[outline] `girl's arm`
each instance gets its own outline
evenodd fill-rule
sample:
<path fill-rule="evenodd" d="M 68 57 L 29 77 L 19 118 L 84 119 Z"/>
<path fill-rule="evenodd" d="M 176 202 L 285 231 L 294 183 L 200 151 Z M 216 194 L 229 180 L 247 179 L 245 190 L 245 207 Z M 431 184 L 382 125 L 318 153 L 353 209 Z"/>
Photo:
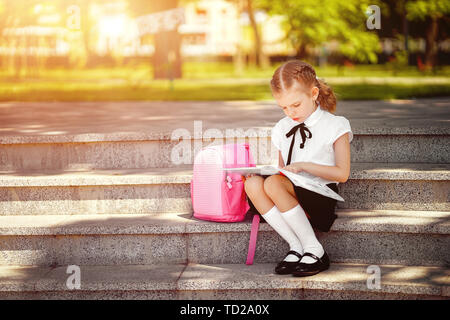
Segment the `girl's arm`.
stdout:
<path fill-rule="evenodd" d="M 348 132 L 340 137 L 335 141 L 333 145 L 335 153 L 335 161 L 336 165 L 334 166 L 321 165 L 309 162 L 301 162 L 293 163 L 289 166 L 285 167 L 285 169 L 295 172 L 305 171 L 315 176 L 322 177 L 323 179 L 345 183 L 348 179 L 350 172 L 350 145 L 349 141 Z"/>
<path fill-rule="evenodd" d="M 285 167 L 285 166 L 281 153 L 281 151 L 279 151 L 279 167 L 281 168 Z"/>

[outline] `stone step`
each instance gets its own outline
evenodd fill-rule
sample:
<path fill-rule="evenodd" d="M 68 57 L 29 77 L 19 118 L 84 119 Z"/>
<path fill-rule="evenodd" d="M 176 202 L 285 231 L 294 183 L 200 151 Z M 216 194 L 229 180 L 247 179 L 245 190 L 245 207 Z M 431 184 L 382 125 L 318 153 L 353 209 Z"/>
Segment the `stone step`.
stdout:
<path fill-rule="evenodd" d="M 106 214 L 116 213 L 127 214 L 153 214 L 175 212 L 192 212 L 192 206 L 189 183 L 192 176 L 192 166 L 182 168 L 129 169 L 115 170 L 100 170 L 57 172 L 51 171 L 43 172 L 28 171 L 19 175 L 3 172 L 0 178 L 0 215 L 37 215 Z"/>
<path fill-rule="evenodd" d="M 166 214 L 164 215 L 84 215 L 62 216 L 0 216 L 0 265 L 111 265 L 134 264 L 183 263 L 191 262 L 200 263 L 245 263 L 251 224 L 251 216 L 245 221 L 237 223 L 220 223 L 204 221 L 193 218 L 191 214 Z M 364 210 L 337 210 L 338 217 L 329 233 L 318 233 L 319 239 L 333 262 L 369 263 L 374 264 L 434 265 L 450 265 L 450 212 L 440 212 Z M 254 263 L 279 262 L 288 250 L 288 244 L 266 223 L 261 223 Z"/>
<path fill-rule="evenodd" d="M 152 214 L 175 212 L 193 212 L 190 194 L 190 183 L 192 176 L 192 165 L 176 168 L 168 168 L 74 171 L 27 171 L 20 174 L 6 171 L 0 172 L 0 215 L 61 215 L 84 214 Z M 348 182 L 339 184 L 339 192 L 346 202 L 338 202 L 338 208 L 378 209 L 444 211 L 450 211 L 450 164 L 402 163 L 352 163 L 350 176 Z"/>
<path fill-rule="evenodd" d="M 181 164 L 193 164 L 196 153 L 207 145 L 240 142 L 250 142 L 252 154 L 257 164 L 268 164 L 278 161 L 278 152 L 270 143 L 271 126 L 255 128 L 216 130 L 207 134 L 190 132 L 186 129 L 175 130 L 171 133 L 152 132 L 130 133 L 86 134 L 58 135 L 0 136 L 0 170 L 22 171 L 27 170 L 58 170 L 137 169 L 176 167 Z M 351 144 L 352 162 L 371 162 L 388 163 L 392 162 L 443 163 L 450 163 L 450 129 L 443 127 L 414 128 L 404 127 L 395 128 L 381 127 L 367 127 L 354 129 L 354 138 Z"/>
<path fill-rule="evenodd" d="M 68 281 L 69 277 L 74 277 L 74 272 L 66 266 L 43 267 L 33 266 L 0 266 L 0 299 L 159 299 L 174 300 L 178 299 L 201 300 L 241 299 L 246 300 L 339 299 L 449 299 L 450 292 L 449 268 L 424 266 L 382 265 L 371 267 L 367 264 L 332 263 L 329 269 L 311 277 L 300 278 L 289 275 L 278 275 L 273 273 L 274 264 L 256 264 L 249 266 L 242 264 L 190 264 L 179 264 L 99 266 L 79 266 L 79 289 L 73 287 L 74 282 Z M 179 314 L 180 310 L 167 311 L 175 318 Z M 375 276 L 373 269 L 380 275 L 380 281 L 372 280 Z"/>

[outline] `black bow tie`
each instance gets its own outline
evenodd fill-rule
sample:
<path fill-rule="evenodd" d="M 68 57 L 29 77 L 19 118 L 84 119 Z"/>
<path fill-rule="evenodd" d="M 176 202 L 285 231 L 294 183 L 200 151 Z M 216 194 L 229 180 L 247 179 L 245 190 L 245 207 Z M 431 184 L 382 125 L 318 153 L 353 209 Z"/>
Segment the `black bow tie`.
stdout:
<path fill-rule="evenodd" d="M 288 160 L 286 165 L 289 165 L 291 160 L 292 152 L 295 141 L 295 134 L 298 128 L 299 130 L 300 128 L 300 132 L 302 139 L 302 143 L 300 144 L 300 148 L 303 149 L 307 138 L 312 138 L 312 134 L 310 130 L 308 129 L 304 123 L 294 126 L 286 135 L 287 139 L 288 138 L 293 135 L 291 142 L 290 148 L 289 151 Z M 309 137 L 306 134 L 306 132 L 309 132 Z"/>

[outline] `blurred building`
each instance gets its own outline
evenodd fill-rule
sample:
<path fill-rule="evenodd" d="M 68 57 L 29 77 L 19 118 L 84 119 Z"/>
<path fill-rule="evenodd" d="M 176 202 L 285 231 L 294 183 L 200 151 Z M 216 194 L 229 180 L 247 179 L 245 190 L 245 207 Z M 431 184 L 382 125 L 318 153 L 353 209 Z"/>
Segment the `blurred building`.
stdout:
<path fill-rule="evenodd" d="M 217 56 L 233 56 L 236 52 L 238 42 L 246 54 L 253 51 L 253 34 L 246 11 L 240 14 L 234 2 L 222 0 L 209 0 L 187 3 L 184 9 L 185 22 L 178 27 L 178 31 L 181 36 L 181 56 L 186 57 Z M 99 56 L 145 57 L 152 56 L 155 50 L 152 35 L 140 37 L 136 22 L 129 12 L 127 0 L 119 0 L 108 3 L 98 3 L 92 2 L 89 6 L 89 22 L 87 39 L 81 48 L 88 46 L 88 54 Z M 10 26 L 3 30 L 1 35 L 0 56 L 21 55 L 53 57 L 69 56 L 71 50 L 80 50 L 80 35 L 76 35 L 77 41 L 72 41 L 77 30 L 71 30 L 67 24 L 68 14 L 55 7 L 47 9 L 45 13 L 40 4 L 36 11 L 36 19 L 37 25 L 15 26 Z M 264 12 L 256 11 L 255 17 L 260 29 L 264 53 L 271 55 L 292 54 L 288 41 L 280 42 L 284 35 L 281 26 L 282 16 L 269 17 Z"/>
<path fill-rule="evenodd" d="M 185 22 L 179 26 L 178 31 L 182 38 L 181 51 L 182 57 L 213 56 L 233 56 L 236 52 L 239 41 L 246 52 L 253 51 L 253 32 L 250 27 L 250 23 L 246 12 L 239 15 L 238 10 L 233 2 L 221 0 L 208 0 L 189 3 L 184 7 Z M 153 55 L 154 47 L 150 36 L 145 40 L 141 39 L 134 20 L 125 14 L 126 9 L 117 4 L 115 10 L 111 10 L 113 6 L 109 5 L 109 14 L 105 13 L 105 5 L 98 5 L 93 8 L 95 16 L 102 16 L 95 28 L 99 34 L 94 48 L 98 54 L 103 54 L 112 50 L 118 52 L 124 56 L 144 56 Z M 281 26 L 282 16 L 270 17 L 258 10 L 255 14 L 260 27 L 264 45 L 263 50 L 269 54 L 292 54 L 288 41 L 279 42 L 284 36 Z"/>
<path fill-rule="evenodd" d="M 179 31 L 183 36 L 182 51 L 184 56 L 197 56 L 206 55 L 229 56 L 236 54 L 237 44 L 240 43 L 245 53 L 252 52 L 254 40 L 253 31 L 250 25 L 250 21 L 246 12 L 240 14 L 234 2 L 219 0 L 210 0 L 194 3 L 190 3 L 185 7 L 186 23 L 180 26 Z M 264 53 L 271 55 L 287 55 L 293 52 L 288 41 L 281 41 L 285 35 L 281 27 L 283 17 L 279 16 L 270 17 L 263 12 L 256 10 L 255 17 L 262 39 Z"/>

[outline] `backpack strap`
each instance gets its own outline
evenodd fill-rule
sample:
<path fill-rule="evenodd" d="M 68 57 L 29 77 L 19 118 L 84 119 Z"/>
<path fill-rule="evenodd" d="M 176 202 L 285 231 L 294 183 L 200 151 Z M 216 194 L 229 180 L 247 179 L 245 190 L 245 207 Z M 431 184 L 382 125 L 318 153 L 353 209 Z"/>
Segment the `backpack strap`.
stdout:
<path fill-rule="evenodd" d="M 255 253 L 257 237 L 259 226 L 260 221 L 260 217 L 259 214 L 254 214 L 251 228 L 250 239 L 248 248 L 248 252 L 246 264 L 248 265 L 252 265 L 253 263 Z"/>

